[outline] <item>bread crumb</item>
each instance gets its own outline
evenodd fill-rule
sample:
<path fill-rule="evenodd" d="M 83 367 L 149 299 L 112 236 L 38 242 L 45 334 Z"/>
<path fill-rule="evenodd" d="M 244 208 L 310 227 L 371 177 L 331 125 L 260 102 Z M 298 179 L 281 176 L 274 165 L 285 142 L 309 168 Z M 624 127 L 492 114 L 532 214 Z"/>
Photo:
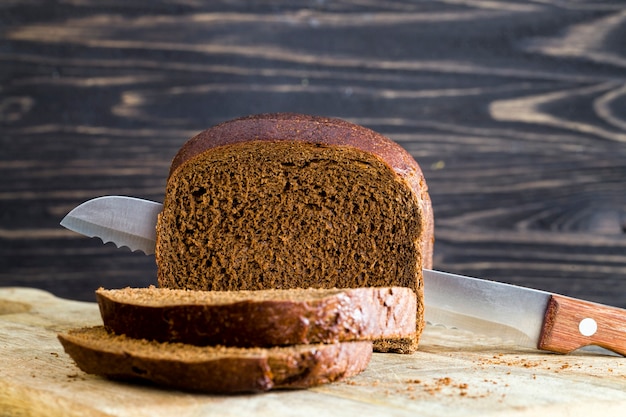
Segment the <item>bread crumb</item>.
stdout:
<path fill-rule="evenodd" d="M 437 380 L 437 383 L 442 385 L 446 385 L 446 386 L 451 384 L 451 379 L 448 377 L 444 377 Z"/>

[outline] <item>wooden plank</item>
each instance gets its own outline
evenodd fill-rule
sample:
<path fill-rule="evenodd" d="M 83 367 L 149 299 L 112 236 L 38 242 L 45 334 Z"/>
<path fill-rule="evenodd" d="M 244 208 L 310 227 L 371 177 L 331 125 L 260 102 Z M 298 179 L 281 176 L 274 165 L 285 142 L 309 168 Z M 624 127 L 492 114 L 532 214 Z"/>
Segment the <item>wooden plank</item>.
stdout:
<path fill-rule="evenodd" d="M 413 355 L 375 354 L 367 370 L 356 378 L 307 390 L 270 392 L 265 394 L 230 396 L 200 395 L 160 389 L 154 387 L 115 382 L 82 373 L 65 353 L 56 338 L 57 333 L 76 327 L 101 324 L 97 304 L 60 299 L 40 290 L 25 288 L 2 288 L 0 294 L 0 343 L 4 366 L 0 367 L 0 408 L 10 415 L 51 416 L 170 416 L 235 416 L 239 415 L 316 416 L 332 411 L 336 416 L 385 416 L 481 416 L 485 415 L 516 416 L 550 415 L 557 416 L 585 416 L 592 414 L 616 415 L 626 407 L 626 365 L 621 358 L 580 352 L 569 355 L 559 355 L 522 349 L 495 339 L 483 338 L 456 330 L 427 326 L 419 351 Z"/>

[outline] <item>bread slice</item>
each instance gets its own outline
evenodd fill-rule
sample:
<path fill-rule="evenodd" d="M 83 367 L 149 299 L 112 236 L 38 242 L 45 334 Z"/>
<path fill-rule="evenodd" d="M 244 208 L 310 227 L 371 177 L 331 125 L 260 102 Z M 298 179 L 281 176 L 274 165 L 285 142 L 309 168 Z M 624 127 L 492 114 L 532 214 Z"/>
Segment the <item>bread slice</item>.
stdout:
<path fill-rule="evenodd" d="M 423 310 L 422 268 L 432 266 L 433 230 L 432 207 L 423 175 L 417 162 L 402 147 L 378 133 L 342 120 L 295 114 L 265 114 L 236 119 L 213 127 L 197 135 L 184 144 L 173 160 L 168 178 L 163 210 L 158 219 L 156 253 L 159 285 L 166 288 L 225 291 L 300 288 L 409 287 L 418 295 L 416 337 L 420 334 L 424 325 Z M 377 350 L 411 352 L 416 348 L 417 338 L 389 339 L 375 345 Z"/>
<path fill-rule="evenodd" d="M 268 348 L 201 347 L 177 343 L 160 343 L 111 334 L 102 326 L 74 330 L 57 336 L 65 350 L 84 372 L 118 380 L 145 380 L 168 388 L 211 393 L 233 393 L 267 391 L 273 389 L 288 389 L 305 388 L 335 381 L 358 374 L 367 367 L 372 353 L 372 342 L 364 341 Z"/>
<path fill-rule="evenodd" d="M 416 294 L 409 288 L 306 289 L 242 291 L 208 291 L 174 290 L 151 286 L 147 288 L 130 288 L 107 290 L 101 288 L 95 292 L 105 327 L 117 334 L 163 342 L 179 342 L 203 346 L 214 345 L 249 347 L 261 347 L 389 338 L 413 338 L 416 330 Z"/>

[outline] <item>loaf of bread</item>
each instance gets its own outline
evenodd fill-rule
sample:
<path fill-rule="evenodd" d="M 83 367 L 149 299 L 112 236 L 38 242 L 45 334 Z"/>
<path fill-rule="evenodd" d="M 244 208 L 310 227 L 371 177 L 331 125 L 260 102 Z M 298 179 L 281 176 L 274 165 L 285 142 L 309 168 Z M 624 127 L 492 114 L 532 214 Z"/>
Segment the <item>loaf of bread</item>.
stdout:
<path fill-rule="evenodd" d="M 173 160 L 168 178 L 163 210 L 158 217 L 156 253 L 159 286 L 167 288 L 226 291 L 301 288 L 407 287 L 415 291 L 418 298 L 416 313 L 416 337 L 409 339 L 381 339 L 374 345 L 377 351 L 413 352 L 423 325 L 422 267 L 432 267 L 433 221 L 430 199 L 420 167 L 407 151 L 389 139 L 368 129 L 341 120 L 293 114 L 269 114 L 251 116 L 226 122 L 202 132 L 184 144 Z"/>
<path fill-rule="evenodd" d="M 273 389 L 285 389 L 306 388 L 335 381 L 358 374 L 367 367 L 372 353 L 372 342 L 364 341 L 268 348 L 202 347 L 177 343 L 162 343 L 131 338 L 110 333 L 102 326 L 72 330 L 58 336 L 65 350 L 74 360 L 80 369 L 87 373 L 94 374 L 117 380 L 145 380 L 160 386 L 177 389 L 211 393 L 231 393 L 267 391 Z"/>
<path fill-rule="evenodd" d="M 416 332 L 416 295 L 411 289 L 398 287 L 386 288 L 264 290 L 252 291 L 198 291 L 165 289 L 152 286 L 147 288 L 101 289 L 95 291 L 104 325 L 110 331 L 130 337 L 165 342 L 179 342 L 202 346 L 215 345 L 246 347 L 265 347 L 388 338 L 411 339 Z"/>

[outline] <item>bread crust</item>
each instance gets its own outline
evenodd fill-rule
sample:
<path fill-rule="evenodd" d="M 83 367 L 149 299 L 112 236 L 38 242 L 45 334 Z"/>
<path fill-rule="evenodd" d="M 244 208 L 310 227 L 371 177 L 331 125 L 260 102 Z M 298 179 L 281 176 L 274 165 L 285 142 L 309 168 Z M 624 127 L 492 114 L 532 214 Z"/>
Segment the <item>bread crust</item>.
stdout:
<path fill-rule="evenodd" d="M 105 327 L 115 333 L 131 337 L 167 342 L 179 342 L 202 346 L 213 345 L 248 347 L 261 347 L 389 338 L 415 338 L 417 297 L 411 289 L 398 287 L 378 288 L 236 291 L 227 292 L 217 291 L 189 291 L 150 287 L 146 288 L 127 288 L 119 290 L 97 289 L 96 295 Z"/>
<path fill-rule="evenodd" d="M 388 138 L 370 129 L 340 119 L 292 113 L 275 113 L 252 115 L 227 121 L 207 129 L 188 140 L 180 149 L 171 163 L 168 180 L 182 164 L 213 148 L 231 145 L 249 141 L 299 141 L 324 145 L 349 146 L 378 156 L 401 178 L 408 183 L 418 199 L 422 212 L 422 268 L 432 268 L 434 239 L 434 217 L 427 185 L 421 169 L 413 157 L 402 147 Z"/>
<path fill-rule="evenodd" d="M 184 344 L 151 342 L 110 334 L 101 326 L 78 329 L 57 336 L 65 350 L 84 372 L 118 380 L 139 380 L 148 381 L 163 387 L 206 393 L 227 393 L 260 392 L 276 389 L 301 389 L 335 381 L 355 375 L 363 371 L 369 363 L 372 353 L 372 342 L 363 341 L 260 349 L 209 347 L 198 347 Z"/>

